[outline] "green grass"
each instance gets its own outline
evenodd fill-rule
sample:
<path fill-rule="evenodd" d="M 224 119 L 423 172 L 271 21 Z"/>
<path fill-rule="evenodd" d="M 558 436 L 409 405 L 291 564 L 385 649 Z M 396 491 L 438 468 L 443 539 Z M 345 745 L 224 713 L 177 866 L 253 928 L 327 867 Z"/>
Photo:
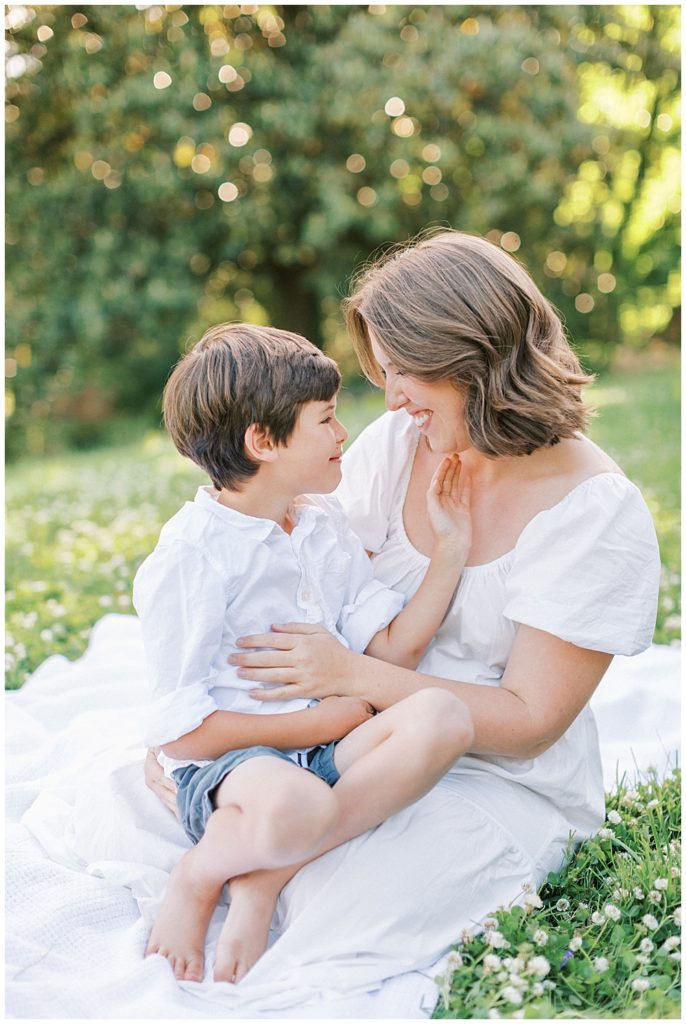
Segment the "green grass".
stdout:
<path fill-rule="evenodd" d="M 620 824 L 607 823 L 614 837 L 587 842 L 560 877 L 551 880 L 541 894 L 542 907 L 495 912 L 490 942 L 476 937 L 454 954 L 452 976 L 441 981 L 443 997 L 435 1016 L 447 1018 L 496 1016 L 556 1017 L 678 1017 L 679 1005 L 677 945 L 665 950 L 679 931 L 674 916 L 679 901 L 678 842 L 680 815 L 679 775 L 664 782 L 648 779 L 631 795 L 623 781 L 609 799 L 608 807 L 622 816 Z M 199 471 L 179 457 L 163 434 L 151 431 L 137 443 L 16 464 L 7 471 L 6 611 L 7 615 L 6 677 L 8 688 L 18 688 L 34 668 L 53 652 L 75 658 L 84 651 L 92 624 L 107 611 L 132 612 L 130 593 L 134 571 L 155 543 L 161 525 L 205 479 Z M 588 397 L 600 409 L 591 433 L 641 488 L 656 522 L 663 566 L 656 642 L 679 644 L 680 557 L 679 534 L 679 384 L 677 368 L 645 366 L 640 373 L 614 373 L 595 385 Z M 339 408 L 352 437 L 384 407 L 379 393 L 366 391 L 359 395 L 344 394 Z M 603 911 L 608 903 L 619 909 L 617 921 Z M 642 921 L 650 913 L 659 922 L 656 930 Z M 510 945 L 504 948 L 493 945 L 495 933 Z M 667 889 L 657 887 L 654 880 L 665 878 Z M 487 955 L 501 958 L 498 967 Z"/>

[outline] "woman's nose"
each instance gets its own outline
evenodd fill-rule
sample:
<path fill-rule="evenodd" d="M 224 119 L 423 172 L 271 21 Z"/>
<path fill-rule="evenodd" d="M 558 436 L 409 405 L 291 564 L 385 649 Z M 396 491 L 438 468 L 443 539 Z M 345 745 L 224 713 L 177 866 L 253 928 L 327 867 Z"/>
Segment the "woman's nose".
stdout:
<path fill-rule="evenodd" d="M 391 411 L 395 411 L 401 408 L 407 402 L 398 376 L 390 376 L 386 378 L 385 387 L 385 403 L 387 408 Z"/>

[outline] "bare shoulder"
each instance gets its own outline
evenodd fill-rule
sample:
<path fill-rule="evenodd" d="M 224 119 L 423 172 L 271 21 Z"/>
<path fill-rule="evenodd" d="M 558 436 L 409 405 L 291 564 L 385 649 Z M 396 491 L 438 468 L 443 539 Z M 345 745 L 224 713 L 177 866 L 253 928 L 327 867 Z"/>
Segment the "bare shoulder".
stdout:
<path fill-rule="evenodd" d="M 615 461 L 600 447 L 584 435 L 579 435 L 573 438 L 563 440 L 551 450 L 553 454 L 552 465 L 558 470 L 555 474 L 567 479 L 571 487 L 575 486 L 590 477 L 604 473 L 615 473 L 623 475 L 623 471 Z"/>

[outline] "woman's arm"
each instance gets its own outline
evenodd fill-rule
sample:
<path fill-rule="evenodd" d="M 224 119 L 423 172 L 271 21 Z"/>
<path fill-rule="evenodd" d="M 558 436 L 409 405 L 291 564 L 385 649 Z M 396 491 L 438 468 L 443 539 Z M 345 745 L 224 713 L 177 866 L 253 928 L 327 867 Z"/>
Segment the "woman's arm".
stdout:
<path fill-rule="evenodd" d="M 612 655 L 584 649 L 529 626 L 519 626 L 503 679 L 498 686 L 474 684 L 435 677 L 396 667 L 346 649 L 328 633 L 316 627 L 292 624 L 273 633 L 242 639 L 240 647 L 268 647 L 272 650 L 231 655 L 230 662 L 243 666 L 238 673 L 244 678 L 283 684 L 269 691 L 252 691 L 252 695 L 263 700 L 339 692 L 364 698 L 380 711 L 423 687 L 441 687 L 455 693 L 470 709 L 475 730 L 474 753 L 530 758 L 539 755 L 559 739 L 587 703 L 612 660 Z"/>

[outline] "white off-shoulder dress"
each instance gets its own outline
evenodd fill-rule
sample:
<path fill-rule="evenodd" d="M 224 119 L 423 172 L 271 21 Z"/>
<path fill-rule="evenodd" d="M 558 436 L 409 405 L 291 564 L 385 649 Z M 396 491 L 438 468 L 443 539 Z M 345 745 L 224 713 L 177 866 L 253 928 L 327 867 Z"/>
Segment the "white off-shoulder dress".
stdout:
<path fill-rule="evenodd" d="M 330 986 L 338 964 L 349 987 L 376 981 L 433 963 L 459 937 L 461 929 L 474 926 L 496 908 L 521 899 L 524 885 L 539 886 L 549 871 L 560 869 L 571 834 L 577 843 L 603 825 L 604 795 L 597 733 L 592 712 L 587 706 L 559 741 L 536 759 L 470 755 L 463 757 L 426 797 L 374 830 L 306 867 L 287 887 L 280 902 L 284 932 L 271 953 L 287 961 L 290 948 L 303 980 L 318 977 Z M 605 472 L 586 480 L 528 524 L 511 551 L 490 563 L 465 568 L 452 606 L 418 668 L 423 672 L 482 685 L 499 686 L 519 622 L 536 627 L 584 648 L 625 655 L 637 653 L 650 645 L 656 614 L 660 562 L 653 522 L 639 490 L 619 472 Z M 344 457 L 344 479 L 336 494 L 372 558 L 379 580 L 412 595 L 429 561 L 408 542 L 401 513 L 419 434 L 403 411 L 383 415 L 363 432 Z M 309 967 L 302 959 L 312 927 L 319 931 Z M 269 956 L 254 969 L 254 981 L 268 965 Z"/>

